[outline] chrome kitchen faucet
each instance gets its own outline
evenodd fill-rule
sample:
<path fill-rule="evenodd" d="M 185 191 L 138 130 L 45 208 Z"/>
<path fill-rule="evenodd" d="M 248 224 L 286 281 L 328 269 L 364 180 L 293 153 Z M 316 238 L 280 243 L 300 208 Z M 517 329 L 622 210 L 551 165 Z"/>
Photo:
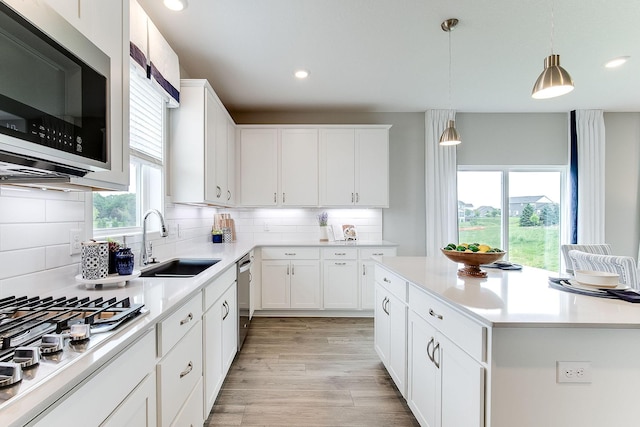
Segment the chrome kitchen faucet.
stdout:
<path fill-rule="evenodd" d="M 154 213 L 159 217 L 161 224 L 161 237 L 167 237 L 168 234 L 163 216 L 159 210 L 155 209 L 150 209 L 144 214 L 143 221 L 142 245 L 141 254 L 141 264 L 145 265 L 149 264 L 149 259 L 152 255 L 152 251 L 151 247 L 148 248 L 146 243 L 147 227 L 147 219 L 150 214 Z M 151 246 L 151 243 L 148 244 Z"/>

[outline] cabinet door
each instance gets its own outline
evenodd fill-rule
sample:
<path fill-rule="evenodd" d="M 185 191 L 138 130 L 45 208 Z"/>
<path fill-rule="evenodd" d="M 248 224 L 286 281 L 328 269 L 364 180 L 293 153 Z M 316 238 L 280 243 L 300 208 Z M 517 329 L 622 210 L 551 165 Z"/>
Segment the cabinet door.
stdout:
<path fill-rule="evenodd" d="M 227 146 L 227 121 L 226 112 L 222 106 L 216 102 L 215 108 L 216 112 L 215 123 L 215 144 L 216 148 L 215 159 L 215 174 L 216 200 L 218 204 L 227 205 L 227 195 L 228 187 L 227 183 L 228 179 L 227 174 L 228 163 L 227 154 L 228 149 Z"/>
<path fill-rule="evenodd" d="M 440 344 L 439 350 L 440 354 L 436 353 L 435 357 L 440 356 L 441 382 L 441 427 L 449 427 L 465 426 L 472 427 L 482 427 L 484 423 L 484 368 L 477 362 L 453 343 L 441 335 L 438 339 Z"/>
<path fill-rule="evenodd" d="M 154 427 L 157 425 L 156 418 L 156 387 L 155 374 L 150 374 L 121 404 L 100 426 L 103 427 L 120 427 L 124 426 L 131 427 Z"/>
<path fill-rule="evenodd" d="M 241 204 L 245 206 L 274 206 L 278 204 L 277 191 L 278 152 L 277 147 L 277 129 L 242 129 L 240 134 L 241 192 Z"/>
<path fill-rule="evenodd" d="M 324 267 L 323 285 L 324 293 L 324 308 L 343 309 L 354 309 L 358 308 L 358 275 L 357 262 L 350 260 L 341 261 L 329 260 L 324 260 Z"/>
<path fill-rule="evenodd" d="M 281 134 L 281 204 L 287 206 L 318 206 L 318 129 L 282 129 Z"/>
<path fill-rule="evenodd" d="M 320 129 L 320 206 L 344 206 L 353 205 L 355 201 L 354 179 L 355 165 L 355 156 L 354 129 Z"/>
<path fill-rule="evenodd" d="M 217 395 L 224 379 L 223 370 L 222 328 L 222 320 L 224 309 L 218 300 L 205 314 L 203 318 L 203 329 L 204 361 L 203 365 L 204 377 L 204 417 L 206 418 L 213 407 Z"/>
<path fill-rule="evenodd" d="M 222 365 L 225 376 L 237 352 L 238 326 L 237 299 L 237 287 L 234 285 L 227 290 L 221 299 L 221 305 L 223 306 L 222 321 L 222 348 L 223 356 Z"/>
<path fill-rule="evenodd" d="M 309 260 L 297 260 L 291 262 L 290 266 L 291 270 L 290 281 L 290 307 L 296 309 L 307 309 L 320 308 L 320 265 L 319 261 Z"/>
<path fill-rule="evenodd" d="M 388 294 L 388 300 L 387 309 L 390 321 L 389 326 L 390 333 L 389 344 L 389 358 L 387 368 L 397 387 L 404 397 L 406 395 L 406 384 L 407 362 L 406 353 L 407 341 L 406 336 L 407 326 L 407 306 L 399 299 L 392 294 Z"/>
<path fill-rule="evenodd" d="M 389 177 L 388 131 L 388 129 L 355 129 L 356 142 L 355 201 L 357 205 L 368 206 L 388 207 L 389 203 L 389 191 L 388 187 Z"/>
<path fill-rule="evenodd" d="M 289 261 L 281 260 L 273 260 L 271 261 L 262 261 L 262 308 L 266 309 L 283 308 L 290 308 L 290 265 Z"/>
<path fill-rule="evenodd" d="M 409 369 L 407 401 L 411 409 L 422 427 L 435 427 L 438 421 L 436 408 L 439 403 L 439 374 L 436 367 L 429 357 L 435 345 L 436 331 L 433 327 L 417 315 L 411 313 L 409 321 L 409 352 L 408 357 Z"/>
<path fill-rule="evenodd" d="M 359 271 L 360 299 L 360 308 L 369 310 L 374 308 L 375 304 L 375 286 L 374 263 L 373 261 L 361 261 Z"/>
<path fill-rule="evenodd" d="M 215 98 L 210 91 L 205 90 L 205 116 L 204 131 L 205 139 L 204 150 L 205 156 L 204 163 L 204 175 L 205 201 L 215 203 L 219 202 L 218 194 L 216 168 L 217 164 L 216 157 L 216 134 L 215 130 L 218 111 L 218 106 Z M 197 126 L 199 124 L 195 123 L 193 125 Z"/>
<path fill-rule="evenodd" d="M 229 118 L 227 121 L 227 190 L 226 201 L 228 206 L 235 206 L 236 202 L 236 192 L 235 183 L 236 179 L 235 175 L 236 167 L 236 156 L 235 152 L 236 146 L 236 128 L 234 123 Z"/>
<path fill-rule="evenodd" d="M 375 297 L 374 320 L 374 347 L 382 362 L 386 365 L 388 362 L 389 357 L 390 335 L 390 322 L 389 315 L 387 308 L 388 299 L 386 290 L 380 285 L 376 283 L 375 286 Z"/>

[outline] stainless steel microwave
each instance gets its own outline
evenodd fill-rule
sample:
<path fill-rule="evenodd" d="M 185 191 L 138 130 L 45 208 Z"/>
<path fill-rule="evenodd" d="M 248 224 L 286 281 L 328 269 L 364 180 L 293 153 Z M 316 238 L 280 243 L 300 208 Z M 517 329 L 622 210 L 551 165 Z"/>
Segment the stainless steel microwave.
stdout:
<path fill-rule="evenodd" d="M 69 175 L 82 176 L 89 171 L 110 170 L 109 100 L 109 83 L 110 59 L 69 23 L 43 2 L 6 1 L 0 2 L 0 57 L 2 61 L 0 68 L 0 164 L 18 164 L 24 169 L 8 168 L 12 171 L 3 175 Z"/>

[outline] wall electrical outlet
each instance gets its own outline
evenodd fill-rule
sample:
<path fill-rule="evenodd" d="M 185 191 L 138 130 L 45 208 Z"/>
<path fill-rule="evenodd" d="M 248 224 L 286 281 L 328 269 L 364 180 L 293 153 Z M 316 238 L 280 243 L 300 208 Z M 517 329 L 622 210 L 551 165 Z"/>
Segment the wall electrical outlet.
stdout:
<path fill-rule="evenodd" d="M 556 361 L 557 369 L 557 383 L 591 383 L 592 376 L 591 365 L 589 361 Z"/>
<path fill-rule="evenodd" d="M 70 255 L 80 254 L 81 250 L 82 233 L 82 229 L 70 229 L 69 232 L 70 251 Z"/>

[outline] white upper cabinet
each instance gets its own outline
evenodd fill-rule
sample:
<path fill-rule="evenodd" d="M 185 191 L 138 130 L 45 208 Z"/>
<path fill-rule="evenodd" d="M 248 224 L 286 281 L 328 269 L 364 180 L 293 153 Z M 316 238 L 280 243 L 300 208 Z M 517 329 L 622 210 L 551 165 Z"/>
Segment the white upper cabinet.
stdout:
<path fill-rule="evenodd" d="M 278 134 L 277 129 L 240 129 L 240 156 L 241 174 L 240 181 L 241 205 L 246 206 L 276 206 L 278 202 Z"/>
<path fill-rule="evenodd" d="M 318 129 L 296 128 L 288 128 L 280 129 L 272 128 L 248 128 L 240 130 L 241 198 L 243 206 L 318 206 Z"/>
<path fill-rule="evenodd" d="M 281 129 L 281 205 L 286 206 L 318 206 L 318 131 L 314 129 Z"/>
<path fill-rule="evenodd" d="M 344 206 L 389 207 L 389 182 L 388 126 L 381 127 L 345 129 L 320 129 L 320 206 Z"/>
<path fill-rule="evenodd" d="M 81 178 L 75 177 L 70 181 L 74 184 L 100 189 L 127 190 L 129 185 L 129 2 L 121 0 L 100 1 L 78 0 L 45 0 L 47 4 L 70 23 L 107 55 L 109 56 L 111 73 L 109 82 L 110 150 L 111 170 L 103 172 L 91 172 Z"/>
<path fill-rule="evenodd" d="M 235 152 L 232 145 L 234 143 L 235 125 L 211 87 L 206 80 L 181 80 L 181 107 L 171 111 L 170 159 L 172 190 L 172 201 L 179 203 L 205 203 L 221 206 L 232 206 L 233 168 L 228 168 L 233 162 Z"/>

